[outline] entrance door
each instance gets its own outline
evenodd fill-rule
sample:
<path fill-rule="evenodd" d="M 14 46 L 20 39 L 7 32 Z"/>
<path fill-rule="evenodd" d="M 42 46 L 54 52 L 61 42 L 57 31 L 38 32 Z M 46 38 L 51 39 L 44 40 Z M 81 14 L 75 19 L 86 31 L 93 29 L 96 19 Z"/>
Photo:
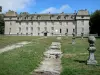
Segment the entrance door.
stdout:
<path fill-rule="evenodd" d="M 47 36 L 47 33 L 44 33 L 44 36 Z"/>

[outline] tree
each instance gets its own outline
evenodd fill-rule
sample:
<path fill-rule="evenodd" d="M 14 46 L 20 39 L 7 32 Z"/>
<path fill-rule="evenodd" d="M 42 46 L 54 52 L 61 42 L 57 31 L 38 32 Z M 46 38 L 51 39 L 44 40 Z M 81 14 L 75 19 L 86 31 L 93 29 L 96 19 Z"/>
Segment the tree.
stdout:
<path fill-rule="evenodd" d="M 0 14 L 0 34 L 4 34 L 4 19 L 2 14 Z"/>
<path fill-rule="evenodd" d="M 96 10 L 93 14 L 91 14 L 89 23 L 90 27 L 90 34 L 98 34 L 100 37 L 100 10 Z"/>

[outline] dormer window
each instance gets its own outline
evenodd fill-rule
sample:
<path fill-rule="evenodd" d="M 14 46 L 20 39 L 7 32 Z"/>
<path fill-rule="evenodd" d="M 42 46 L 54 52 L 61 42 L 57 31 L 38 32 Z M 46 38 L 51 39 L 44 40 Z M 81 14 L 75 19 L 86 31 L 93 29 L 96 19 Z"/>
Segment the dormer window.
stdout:
<path fill-rule="evenodd" d="M 16 18 L 19 20 L 19 17 Z"/>
<path fill-rule="evenodd" d="M 39 15 L 38 14 L 37 19 L 40 19 L 41 16 Z"/>
<path fill-rule="evenodd" d="M 26 21 L 26 16 L 25 19 Z"/>
<path fill-rule="evenodd" d="M 84 18 L 84 16 L 81 16 L 81 18 Z"/>
<path fill-rule="evenodd" d="M 65 15 L 64 18 L 67 19 L 68 15 Z"/>
<path fill-rule="evenodd" d="M 58 16 L 57 19 L 60 19 L 61 17 L 62 16 Z"/>
<path fill-rule="evenodd" d="M 31 20 L 34 18 L 32 15 Z"/>
<path fill-rule="evenodd" d="M 71 19 L 74 19 L 74 16 L 72 14 Z"/>

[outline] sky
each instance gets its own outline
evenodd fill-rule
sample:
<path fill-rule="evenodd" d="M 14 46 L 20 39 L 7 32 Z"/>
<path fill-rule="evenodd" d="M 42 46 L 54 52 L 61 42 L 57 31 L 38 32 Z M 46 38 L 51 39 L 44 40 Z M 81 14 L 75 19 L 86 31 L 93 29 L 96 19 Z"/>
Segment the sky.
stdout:
<path fill-rule="evenodd" d="M 39 13 L 50 13 L 48 12 L 53 13 L 62 13 L 60 12 L 69 13 L 74 13 L 75 11 L 76 9 L 76 11 L 80 10 L 84 9 L 83 10 L 87 9 L 90 13 L 93 13 L 95 10 L 100 9 L 100 0 L 0 0 L 0 6 L 2 6 L 2 10 L 3 12 L 7 12 L 9 10 L 13 10 L 19 13 L 22 12 L 36 13 L 34 12 Z"/>

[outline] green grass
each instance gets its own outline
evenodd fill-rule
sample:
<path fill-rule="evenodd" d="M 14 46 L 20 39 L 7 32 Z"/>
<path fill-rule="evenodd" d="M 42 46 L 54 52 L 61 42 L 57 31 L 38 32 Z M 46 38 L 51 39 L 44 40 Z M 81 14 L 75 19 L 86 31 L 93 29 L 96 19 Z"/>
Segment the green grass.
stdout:
<path fill-rule="evenodd" d="M 17 42 L 26 41 L 32 41 L 32 43 L 20 48 L 15 49 L 4 53 L 0 54 L 0 75 L 31 75 L 30 73 L 38 66 L 43 59 L 43 52 L 46 50 L 44 49 L 49 47 L 52 41 L 58 41 L 54 38 L 56 37 L 50 37 L 42 39 L 36 39 L 41 37 L 37 37 L 27 36 L 28 37 L 22 36 L 0 36 L 0 48 L 1 48 L 9 44 L 12 44 Z M 76 40 L 76 44 L 74 45 L 70 44 L 72 43 L 72 39 L 71 37 L 67 38 L 68 37 L 63 37 L 61 41 L 59 42 L 61 42 L 63 55 L 61 61 L 62 59 L 62 70 L 61 75 L 100 75 L 100 39 L 99 37 L 96 41 L 96 47 L 97 49 L 95 53 L 96 59 L 98 61 L 98 65 L 86 65 L 86 61 L 88 58 L 88 51 L 87 49 L 89 45 L 88 42 L 87 38 L 85 38 L 82 40 L 81 38 L 77 38 Z"/>
<path fill-rule="evenodd" d="M 32 39 L 36 39 L 40 37 L 27 36 L 0 36 L 0 48 L 2 48 L 8 45 L 12 45 L 11 44 L 23 41 L 31 41 Z"/>
<path fill-rule="evenodd" d="M 88 42 L 86 38 L 82 40 L 83 39 L 77 38 L 76 40 L 76 44 L 74 45 L 71 44 L 72 40 L 73 39 L 69 38 L 63 37 L 62 42 L 61 40 L 62 44 L 62 53 L 63 51 L 62 64 L 63 68 L 62 69 L 61 75 L 100 75 L 100 39 L 98 38 L 96 42 L 96 46 L 97 50 L 95 53 L 96 59 L 98 61 L 98 65 L 86 65 L 86 61 L 88 58 L 88 50 L 87 49 L 89 45 L 88 46 Z"/>
<path fill-rule="evenodd" d="M 46 47 L 47 49 L 49 45 L 50 47 L 51 42 L 55 40 L 55 38 L 49 38 L 48 36 L 48 38 L 37 40 L 37 39 L 32 41 L 32 43 L 20 48 L 15 49 L 4 53 L 0 54 L 0 75 L 31 75 L 31 73 L 39 64 L 43 59 L 43 53 L 45 50 Z"/>

